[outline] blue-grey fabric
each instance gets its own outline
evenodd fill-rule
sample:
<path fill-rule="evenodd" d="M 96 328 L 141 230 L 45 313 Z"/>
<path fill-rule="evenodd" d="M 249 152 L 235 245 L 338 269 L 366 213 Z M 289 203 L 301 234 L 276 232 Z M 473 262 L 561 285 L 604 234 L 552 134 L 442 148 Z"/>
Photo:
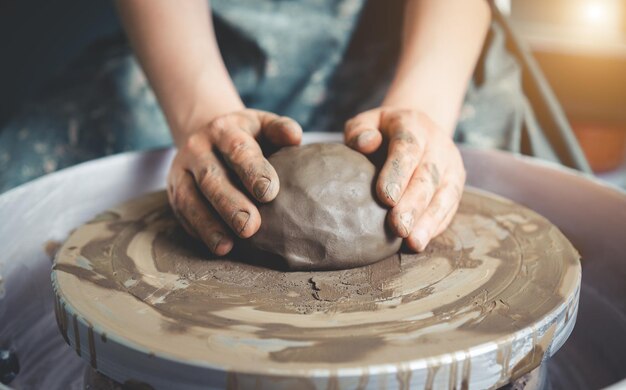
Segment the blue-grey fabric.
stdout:
<path fill-rule="evenodd" d="M 294 118 L 308 131 L 342 131 L 344 122 L 359 112 L 376 106 L 382 100 L 392 76 L 400 41 L 402 2 L 351 0 L 212 0 L 212 6 L 218 43 L 232 78 L 247 106 L 271 111 Z M 50 172 L 88 160 L 124 151 L 148 149 L 172 145 L 168 128 L 151 88 L 123 38 L 96 42 L 43 91 L 39 98 L 24 106 L 0 131 L 0 192 Z M 519 152 L 523 137 L 528 137 L 543 157 L 553 159 L 522 90 L 519 66 L 506 49 L 502 31 L 494 23 L 466 97 L 455 136 L 458 142 Z"/>

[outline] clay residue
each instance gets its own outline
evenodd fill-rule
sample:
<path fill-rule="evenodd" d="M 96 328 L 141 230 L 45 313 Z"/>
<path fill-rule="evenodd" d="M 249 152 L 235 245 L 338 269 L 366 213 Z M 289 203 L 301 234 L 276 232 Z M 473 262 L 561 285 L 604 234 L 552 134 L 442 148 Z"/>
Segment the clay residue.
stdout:
<path fill-rule="evenodd" d="M 269 358 L 277 362 L 294 362 L 317 363 L 338 363 L 357 360 L 364 357 L 368 354 L 376 352 L 380 347 L 384 346 L 385 342 L 382 336 L 375 336 L 373 337 L 335 338 L 331 338 L 317 343 L 312 347 L 288 347 L 276 352 L 270 352 Z"/>
<path fill-rule="evenodd" d="M 378 263 L 365 267 L 340 271 L 316 272 L 287 272 L 265 268 L 242 259 L 240 253 L 230 258 L 212 258 L 202 245 L 188 236 L 176 222 L 168 207 L 164 207 L 135 222 L 114 221 L 106 225 L 112 234 L 111 238 L 93 240 L 81 248 L 79 255 L 89 261 L 89 267 L 60 263 L 55 265 L 55 270 L 70 273 L 101 287 L 123 291 L 127 291 L 142 301 L 150 300 L 171 320 L 178 321 L 196 312 L 191 306 L 219 309 L 220 305 L 253 304 L 264 310 L 306 314 L 314 312 L 336 311 L 338 305 L 346 306 L 344 310 L 360 310 L 371 306 L 373 302 L 387 299 L 393 295 L 394 287 L 389 281 L 400 276 L 402 271 L 399 253 Z M 128 247 L 135 236 L 146 229 L 148 218 L 155 229 L 151 243 L 151 262 L 155 272 L 177 275 L 166 288 L 150 285 L 144 281 L 137 267 L 136 259 L 128 255 Z M 216 285 L 220 286 L 221 303 L 206 304 L 207 295 Z M 195 314 L 189 320 L 196 324 L 206 325 L 212 321 L 210 317 L 204 320 Z"/>
<path fill-rule="evenodd" d="M 44 243 L 43 248 L 44 251 L 48 257 L 51 261 L 53 260 L 57 252 L 61 247 L 62 246 L 62 242 L 54 240 L 49 240 Z"/>
<path fill-rule="evenodd" d="M 92 300 L 100 305 L 81 305 L 96 313 L 110 296 L 120 300 L 132 299 L 134 310 L 122 305 L 106 307 L 109 312 L 124 319 L 124 324 L 137 322 L 134 337 L 142 338 L 146 328 L 154 326 L 164 340 L 175 339 L 189 335 L 191 340 L 207 340 L 212 353 L 199 349 L 197 360 L 215 356 L 236 366 L 242 354 L 259 353 L 249 358 L 271 363 L 334 364 L 355 362 L 382 363 L 404 361 L 468 349 L 476 343 L 501 338 L 535 323 L 559 307 L 574 294 L 580 275 L 578 255 L 561 233 L 546 220 L 519 205 L 471 192 L 465 194 L 458 213 L 449 229 L 420 254 L 400 253 L 372 265 L 347 270 L 322 272 L 287 272 L 263 266 L 263 257 L 241 251 L 227 258 L 215 258 L 184 233 L 170 210 L 164 193 L 155 194 L 119 207 L 108 217 L 79 228 L 62 248 L 55 266 L 58 294 L 74 304 Z M 67 333 L 67 319 L 63 301 L 57 300 L 57 319 L 63 332 Z M 285 345 L 279 348 L 263 349 L 265 340 Z M 231 353 L 239 343 L 245 343 L 245 353 Z M 173 344 L 171 354 L 181 349 L 180 345 Z M 507 360 L 508 370 L 519 371 Z M 503 348 L 501 359 L 503 364 L 507 353 Z M 138 314 L 137 305 L 147 309 Z M 189 356 L 194 354 L 189 347 L 185 352 Z M 166 341 L 154 348 L 165 348 Z M 89 319 L 90 313 L 80 313 Z"/>
<path fill-rule="evenodd" d="M 547 351 L 548 351 L 553 340 L 553 338 L 556 328 L 556 324 L 552 324 L 539 339 L 535 333 L 533 336 L 533 343 L 531 351 L 518 362 L 511 370 L 511 379 L 514 380 L 524 375 L 538 367 L 544 359 Z"/>
<path fill-rule="evenodd" d="M 97 215 L 88 222 L 86 223 L 91 224 L 102 222 L 115 221 L 120 219 L 121 217 L 117 212 L 111 211 L 106 211 Z"/>
<path fill-rule="evenodd" d="M 352 305 L 356 302 L 362 302 L 369 303 L 384 300 L 391 297 L 394 292 L 394 285 L 384 283 L 400 277 L 402 272 L 401 261 L 401 254 L 398 253 L 370 266 L 355 270 L 348 270 L 337 272 L 317 272 L 307 273 L 310 277 L 308 281 L 312 291 L 312 297 L 319 301 L 330 302 L 344 302 Z"/>

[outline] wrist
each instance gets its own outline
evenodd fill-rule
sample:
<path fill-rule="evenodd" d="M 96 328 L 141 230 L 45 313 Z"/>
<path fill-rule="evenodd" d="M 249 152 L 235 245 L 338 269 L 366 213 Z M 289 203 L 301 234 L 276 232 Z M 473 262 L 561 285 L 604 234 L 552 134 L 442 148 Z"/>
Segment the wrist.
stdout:
<path fill-rule="evenodd" d="M 186 104 L 184 102 L 184 98 L 179 100 L 180 104 L 170 110 L 164 110 L 166 114 L 175 143 L 178 146 L 182 145 L 189 135 L 198 129 L 206 125 L 218 117 L 234 112 L 242 110 L 246 108 L 243 102 L 239 96 L 232 82 L 222 80 L 222 83 L 214 81 L 212 88 L 207 86 L 201 87 L 202 83 L 198 83 L 198 87 Z"/>
<path fill-rule="evenodd" d="M 458 119 L 460 108 L 460 102 L 453 102 L 451 98 L 443 99 L 435 93 L 429 93 L 426 91 L 420 93 L 415 91 L 416 88 L 391 88 L 389 92 L 381 104 L 382 107 L 414 110 L 426 115 L 447 135 L 452 136 Z"/>

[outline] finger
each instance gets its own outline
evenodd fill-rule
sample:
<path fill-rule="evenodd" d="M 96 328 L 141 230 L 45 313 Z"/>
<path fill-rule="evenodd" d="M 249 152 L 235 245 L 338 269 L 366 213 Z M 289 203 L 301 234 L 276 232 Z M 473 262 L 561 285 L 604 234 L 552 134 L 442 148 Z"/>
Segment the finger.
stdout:
<path fill-rule="evenodd" d="M 380 127 L 389 140 L 389 146 L 386 160 L 380 172 L 377 183 L 377 194 L 380 200 L 385 204 L 392 207 L 398 204 L 423 154 L 423 148 L 418 139 L 426 139 L 423 127 L 418 123 L 417 118 L 412 112 L 397 112 L 384 117 Z"/>
<path fill-rule="evenodd" d="M 213 138 L 214 143 L 228 165 L 237 175 L 248 192 L 260 202 L 268 202 L 274 199 L 278 193 L 279 185 L 279 179 L 277 173 L 268 161 L 266 160 L 258 143 L 251 134 L 238 128 L 235 121 L 230 131 L 221 132 L 222 136 Z"/>
<path fill-rule="evenodd" d="M 457 211 L 463 195 L 464 187 L 466 178 L 466 174 L 465 169 L 461 166 L 460 174 L 456 176 L 456 180 L 452 180 L 451 185 L 453 189 L 458 200 L 455 205 L 454 209 L 452 211 L 441 223 L 433 236 L 435 237 L 442 233 L 450 224 L 454 217 Z"/>
<path fill-rule="evenodd" d="M 407 243 L 410 248 L 417 251 L 423 251 L 431 240 L 436 234 L 442 222 L 446 221 L 450 214 L 454 214 L 460 200 L 457 188 L 450 182 L 444 182 L 441 187 L 436 193 L 426 210 L 419 218 L 416 222 L 413 230 L 407 239 Z"/>
<path fill-rule="evenodd" d="M 377 150 L 380 146 L 382 142 L 382 135 L 379 130 L 380 114 L 380 110 L 371 110 L 360 114 L 351 119 L 346 123 L 344 131 L 344 140 L 345 144 L 358 151 L 365 154 L 370 154 Z"/>
<path fill-rule="evenodd" d="M 213 124 L 219 128 L 231 130 L 236 127 L 248 133 L 255 138 L 261 134 L 276 146 L 288 146 L 300 144 L 302 137 L 302 128 L 296 121 L 288 117 L 283 116 L 279 116 L 273 113 L 259 110 L 247 109 L 229 116 L 224 117 Z M 229 131 L 220 131 L 220 136 Z"/>
<path fill-rule="evenodd" d="M 440 224 L 433 235 L 432 238 L 436 237 L 445 231 L 449 226 L 457 212 L 459 207 L 461 196 L 462 198 L 462 190 L 460 189 L 455 190 L 461 195 L 458 195 L 459 202 L 456 203 L 452 210 Z"/>
<path fill-rule="evenodd" d="M 170 169 L 167 179 L 168 184 L 167 191 L 168 200 L 173 212 L 184 229 L 187 233 L 195 238 L 199 238 L 195 231 L 195 230 L 189 222 L 179 211 L 179 204 L 184 202 L 180 199 L 184 199 L 187 195 L 185 189 L 179 191 L 179 189 L 184 187 L 181 183 L 182 178 L 188 174 L 185 171 L 179 168 L 175 167 L 176 163 L 176 159 L 175 158 L 173 165 Z"/>
<path fill-rule="evenodd" d="M 258 210 L 246 195 L 243 194 L 232 182 L 228 176 L 225 168 L 213 153 L 209 152 L 201 157 L 197 157 L 190 165 L 192 174 L 196 184 L 200 191 L 226 223 L 230 226 L 233 232 L 240 237 L 247 238 L 253 235 L 258 230 L 261 220 Z"/>
<path fill-rule="evenodd" d="M 289 146 L 298 145 L 301 143 L 303 130 L 300 125 L 294 120 L 285 116 L 280 117 L 270 113 L 262 112 L 261 114 L 261 131 L 264 137 L 268 139 L 273 144 L 277 146 Z"/>
<path fill-rule="evenodd" d="M 424 156 L 423 160 L 418 166 L 414 172 L 401 199 L 396 206 L 391 209 L 389 213 L 389 224 L 393 231 L 400 237 L 407 238 L 413 229 L 414 223 L 425 211 L 437 190 L 439 184 L 439 171 L 437 163 L 433 162 L 428 156 Z"/>
<path fill-rule="evenodd" d="M 195 237 L 201 239 L 211 252 L 219 256 L 227 254 L 233 248 L 233 242 L 232 235 L 216 215 L 209 210 L 205 202 L 199 194 L 195 185 L 193 178 L 188 172 L 182 174 L 176 186 L 172 185 L 171 189 L 168 193 L 173 210 L 186 231 Z"/>

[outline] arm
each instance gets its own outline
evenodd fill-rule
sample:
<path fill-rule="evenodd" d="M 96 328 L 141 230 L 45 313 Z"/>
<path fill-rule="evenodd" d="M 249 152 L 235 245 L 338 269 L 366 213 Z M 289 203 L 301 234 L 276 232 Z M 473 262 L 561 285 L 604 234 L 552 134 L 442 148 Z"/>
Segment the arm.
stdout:
<path fill-rule="evenodd" d="M 206 0 L 171 1 L 167 0 L 117 0 L 117 6 L 129 39 L 165 114 L 176 144 L 180 147 L 187 134 L 199 124 L 209 123 L 212 118 L 245 108 L 229 76 L 219 51 L 213 30 L 210 9 Z"/>
<path fill-rule="evenodd" d="M 392 229 L 398 236 L 405 238 L 409 247 L 421 252 L 431 239 L 443 231 L 450 223 L 458 207 L 465 179 L 465 173 L 460 154 L 452 140 L 452 136 L 466 89 L 480 52 L 490 19 L 490 10 L 485 0 L 412 0 L 407 2 L 404 21 L 402 48 L 396 74 L 381 107 L 359 114 L 345 125 L 345 142 L 363 153 L 372 153 L 381 147 L 383 136 L 389 141 L 386 161 L 381 170 L 376 187 L 379 199 L 390 207 L 389 222 Z"/>
<path fill-rule="evenodd" d="M 422 0 L 407 2 L 405 14 L 402 49 L 398 68 L 383 105 L 417 108 L 425 112 L 450 136 L 454 130 L 466 89 L 482 47 L 490 20 L 490 10 L 486 0 Z"/>
<path fill-rule="evenodd" d="M 279 181 L 275 170 L 264 157 L 257 139 L 261 135 L 278 146 L 299 144 L 302 130 L 295 121 L 267 112 L 245 108 L 229 76 L 219 51 L 213 29 L 210 11 L 206 0 L 117 0 L 117 5 L 131 43 L 165 114 L 178 150 L 167 179 L 167 192 L 172 209 L 186 230 L 204 242 L 211 251 L 219 255 L 227 254 L 233 246 L 233 235 L 245 238 L 252 236 L 260 227 L 261 217 L 252 199 L 262 202 L 269 202 L 275 198 L 279 189 Z"/>

